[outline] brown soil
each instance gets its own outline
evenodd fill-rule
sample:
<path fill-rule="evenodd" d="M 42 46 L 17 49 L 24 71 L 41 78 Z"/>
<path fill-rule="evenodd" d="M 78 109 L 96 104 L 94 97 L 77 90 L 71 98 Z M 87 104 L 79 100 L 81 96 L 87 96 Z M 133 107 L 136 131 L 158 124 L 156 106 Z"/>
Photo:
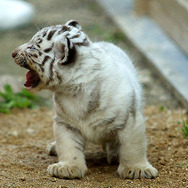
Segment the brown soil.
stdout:
<path fill-rule="evenodd" d="M 1 126 L 0 137 L 1 142 L 0 149 L 0 187 L 83 187 L 165 187 L 188 187 L 188 170 L 187 166 L 188 162 L 188 152 L 187 147 L 188 143 L 188 139 L 183 138 L 181 131 L 178 129 L 181 127 L 177 122 L 181 120 L 184 113 L 182 110 L 164 110 L 162 113 L 157 107 L 146 107 L 147 126 L 148 146 L 148 156 L 149 160 L 159 171 L 159 175 L 156 179 L 130 180 L 124 180 L 119 178 L 116 171 L 118 165 L 108 165 L 104 154 L 99 146 L 90 145 L 86 151 L 87 155 L 87 165 L 89 170 L 85 177 L 81 180 L 65 180 L 51 177 L 46 173 L 47 166 L 57 161 L 57 157 L 48 156 L 45 151 L 46 144 L 53 140 L 52 123 L 53 112 L 48 109 L 26 110 L 22 111 L 18 110 L 14 110 L 12 114 L 8 115 L 0 114 L 0 128 Z"/>

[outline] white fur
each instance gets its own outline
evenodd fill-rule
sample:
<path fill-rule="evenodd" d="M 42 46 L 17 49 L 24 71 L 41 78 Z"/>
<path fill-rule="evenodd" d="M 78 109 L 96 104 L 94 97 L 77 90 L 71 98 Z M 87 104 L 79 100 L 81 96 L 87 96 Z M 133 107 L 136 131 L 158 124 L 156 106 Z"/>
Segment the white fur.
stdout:
<path fill-rule="evenodd" d="M 45 28 L 37 33 L 30 42 L 22 46 L 17 50 L 21 55 L 15 57 L 17 65 L 21 63 L 24 55 L 30 68 L 37 72 L 41 80 L 40 84 L 35 88 L 29 88 L 29 90 L 33 90 L 45 88 L 52 90 L 54 93 L 54 107 L 55 111 L 54 128 L 55 141 L 48 146 L 47 150 L 49 154 L 57 154 L 59 159 L 58 163 L 53 164 L 48 167 L 49 174 L 60 178 L 82 178 L 85 174 L 87 170 L 84 154 L 84 146 L 87 141 L 103 145 L 103 147 L 107 153 L 107 161 L 110 163 L 115 160 L 119 160 L 118 174 L 123 178 L 152 178 L 157 176 L 157 170 L 148 162 L 146 154 L 147 143 L 146 141 L 144 119 L 142 112 L 142 94 L 141 87 L 138 81 L 136 71 L 132 63 L 126 54 L 120 48 L 110 43 L 102 42 L 92 43 L 76 21 L 69 21 L 65 26 L 70 29 L 60 33 L 63 27 L 59 25 L 54 27 Z M 54 44 L 53 48 L 48 54 L 44 53 L 39 57 L 33 57 L 35 61 L 34 63 L 31 58 L 26 57 L 23 52 L 26 48 L 26 55 L 36 53 L 36 50 L 28 50 L 26 46 L 35 44 L 38 36 L 43 36 L 47 30 L 46 37 L 53 29 L 57 30 L 53 36 L 52 40 L 44 40 L 40 45 L 42 50 L 48 48 Z M 75 47 L 75 59 L 68 64 L 64 64 L 69 61 L 70 53 Z M 42 62 L 46 55 L 50 56 L 48 60 L 43 66 L 44 72 L 41 68 Z"/>
<path fill-rule="evenodd" d="M 81 138 L 78 138 L 79 142 L 84 144 L 86 140 L 103 145 L 119 141 L 120 142 L 116 145 L 108 152 L 107 157 L 110 163 L 114 155 L 117 159 L 117 145 L 119 144 L 119 156 L 120 164 L 118 170 L 119 175 L 124 178 L 151 178 L 157 176 L 157 170 L 151 166 L 147 160 L 146 153 L 146 142 L 144 120 L 142 114 L 141 88 L 138 82 L 135 69 L 126 54 L 117 47 L 112 44 L 103 42 L 92 43 L 90 47 L 83 47 L 78 49 L 81 56 L 77 63 L 78 65 L 81 60 L 84 66 L 79 72 L 75 73 L 75 71 L 64 73 L 67 83 L 71 80 L 75 80 L 75 84 L 82 84 L 85 86 L 75 95 L 66 94 L 63 90 L 61 93 L 61 87 L 54 94 L 58 99 L 58 103 L 55 102 L 56 115 L 55 120 L 54 129 L 58 155 L 60 159 L 60 163 L 62 161 L 70 167 L 75 166 L 80 170 L 81 175 L 69 176 L 71 178 L 77 177 L 81 178 L 86 173 L 86 166 L 84 160 L 83 152 L 74 151 L 75 144 L 71 141 L 72 137 L 76 137 L 77 134 L 71 132 L 71 136 L 67 137 L 67 133 L 71 130 L 66 130 L 61 126 L 65 123 L 70 125 L 80 131 Z M 91 97 L 91 93 L 97 88 L 97 85 L 100 85 L 100 109 L 88 115 L 87 108 L 88 102 Z M 100 123 L 113 116 L 118 113 L 118 115 L 115 121 L 117 126 L 104 126 Z M 130 111 L 133 92 L 135 93 L 136 104 L 135 109 L 136 112 L 135 119 L 129 113 Z M 59 173 L 54 176 L 64 177 L 63 173 L 59 172 L 60 168 L 66 169 L 61 165 L 54 170 L 54 165 L 48 167 L 48 172 L 52 175 L 54 175 L 54 171 L 58 170 Z M 124 124 L 124 119 L 127 113 L 129 117 L 127 123 L 123 128 L 119 128 L 118 125 Z M 75 156 L 78 156 L 80 166 L 71 159 Z M 98 66 L 100 65 L 101 69 L 92 73 L 93 67 Z M 64 156 L 66 152 L 69 156 Z"/>

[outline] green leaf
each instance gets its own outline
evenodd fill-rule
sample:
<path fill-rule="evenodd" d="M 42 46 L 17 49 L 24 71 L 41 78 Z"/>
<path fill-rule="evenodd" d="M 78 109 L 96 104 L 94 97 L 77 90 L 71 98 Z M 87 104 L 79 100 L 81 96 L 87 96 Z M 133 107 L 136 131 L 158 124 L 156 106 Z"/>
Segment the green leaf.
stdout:
<path fill-rule="evenodd" d="M 188 115 L 185 121 L 183 118 L 181 123 L 182 125 L 182 126 L 181 130 L 184 136 L 184 137 L 188 137 Z"/>
<path fill-rule="evenodd" d="M 10 111 L 10 109 L 15 108 L 23 109 L 24 108 L 34 108 L 38 107 L 37 102 L 39 101 L 39 97 L 35 96 L 35 95 L 28 92 L 27 90 L 23 89 L 21 92 L 17 93 L 13 93 L 13 91 L 10 85 L 5 85 L 4 88 L 5 92 L 0 92 L 0 96 L 5 100 L 0 102 L 0 113 L 9 113 Z"/>
<path fill-rule="evenodd" d="M 36 101 L 40 99 L 39 98 L 33 94 L 29 92 L 25 89 L 23 89 L 20 94 L 19 92 L 18 95 L 24 96 L 29 99 L 36 100 Z"/>
<path fill-rule="evenodd" d="M 12 89 L 10 85 L 6 84 L 4 87 L 4 89 L 7 95 L 12 95 L 13 93 Z"/>

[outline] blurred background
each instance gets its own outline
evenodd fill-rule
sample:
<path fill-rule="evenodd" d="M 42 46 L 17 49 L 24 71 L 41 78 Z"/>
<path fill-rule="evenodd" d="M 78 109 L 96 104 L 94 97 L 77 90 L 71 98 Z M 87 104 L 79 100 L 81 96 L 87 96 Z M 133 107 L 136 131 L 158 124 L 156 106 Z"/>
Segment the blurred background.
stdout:
<path fill-rule="evenodd" d="M 71 19 L 77 20 L 92 41 L 96 41 L 103 40 L 115 43 L 123 49 L 132 59 L 139 72 L 139 78 L 144 88 L 146 100 L 146 104 L 154 104 L 160 106 L 175 107 L 179 107 L 178 101 L 174 100 L 171 90 L 168 89 L 145 63 L 145 59 L 143 57 L 138 51 L 130 42 L 122 31 L 115 23 L 113 18 L 105 13 L 109 11 L 101 7 L 99 1 L 87 0 L 47 0 L 43 1 L 35 0 L 19 1 L 21 0 L 0 0 L 0 26 L 1 24 L 0 31 L 0 78 L 1 85 L 8 80 L 7 75 L 12 76 L 22 84 L 25 78 L 26 71 L 15 64 L 11 56 L 12 51 L 18 46 L 29 41 L 34 34 L 40 29 L 46 26 L 62 24 Z M 134 7 L 130 14 L 142 17 L 147 12 L 146 9 L 148 4 L 148 0 L 127 0 L 127 5 L 128 4 L 133 3 Z M 118 3 L 124 2 L 126 4 L 124 0 L 119 0 Z M 25 7 L 21 7 L 21 2 Z M 20 83 L 19 87 L 23 87 Z"/>
<path fill-rule="evenodd" d="M 92 40 L 111 40 L 115 42 L 119 42 L 122 41 L 122 35 L 105 15 L 101 9 L 94 1 L 88 0 L 68 0 L 52 0 L 54 1 L 48 0 L 43 1 L 35 0 L 28 0 L 28 2 L 32 5 L 33 9 L 33 16 L 29 11 L 30 17 L 28 19 L 28 23 L 22 24 L 22 26 L 19 25 L 20 19 L 14 21 L 18 22 L 18 27 L 4 29 L 0 31 L 0 39 L 1 43 L 0 48 L 0 74 L 12 74 L 17 76 L 21 76 L 24 70 L 14 64 L 11 55 L 12 51 L 18 46 L 24 43 L 29 41 L 34 34 L 40 29 L 46 26 L 54 25 L 59 24 L 63 24 L 70 19 L 74 19 L 78 21 L 82 26 L 84 31 L 90 36 Z M 15 17 L 16 13 L 14 16 L 13 12 L 8 13 Z M 13 0 L 9 2 L 12 4 L 12 1 L 17 2 L 17 0 Z M 20 10 L 14 9 L 15 13 Z M 23 13 L 23 17 L 25 16 Z M 8 0 L 5 1 L 8 2 Z"/>

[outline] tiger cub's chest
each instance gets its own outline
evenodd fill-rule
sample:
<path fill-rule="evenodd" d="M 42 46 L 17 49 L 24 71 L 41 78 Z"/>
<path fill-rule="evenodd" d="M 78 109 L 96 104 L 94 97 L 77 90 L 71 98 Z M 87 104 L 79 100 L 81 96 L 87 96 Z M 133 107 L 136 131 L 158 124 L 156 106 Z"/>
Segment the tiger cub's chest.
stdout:
<path fill-rule="evenodd" d="M 87 96 L 80 95 L 74 96 L 69 96 L 58 94 L 54 94 L 54 100 L 57 113 L 63 116 L 66 116 L 66 118 L 74 120 L 79 120 L 83 118 L 87 113 L 88 102 L 89 100 Z"/>

